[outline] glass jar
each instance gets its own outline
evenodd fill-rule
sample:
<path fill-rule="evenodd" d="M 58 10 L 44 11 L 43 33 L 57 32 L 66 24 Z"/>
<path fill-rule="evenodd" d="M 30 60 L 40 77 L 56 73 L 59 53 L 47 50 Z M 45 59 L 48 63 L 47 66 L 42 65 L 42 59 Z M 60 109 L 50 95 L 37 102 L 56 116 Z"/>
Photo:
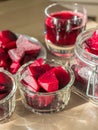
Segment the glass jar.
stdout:
<path fill-rule="evenodd" d="M 91 37 L 94 32 L 94 31 L 98 30 L 98 28 L 93 28 L 95 29 L 90 29 L 83 32 L 78 36 L 76 41 L 76 45 L 74 49 L 75 54 L 74 55 L 74 56 L 70 62 L 71 67 L 73 70 L 75 74 L 75 80 L 74 84 L 73 91 L 84 98 L 88 99 L 92 101 L 94 102 L 92 103 L 98 103 L 98 55 L 95 55 L 89 52 L 85 49 L 84 50 L 85 46 L 85 41 L 89 38 Z"/>

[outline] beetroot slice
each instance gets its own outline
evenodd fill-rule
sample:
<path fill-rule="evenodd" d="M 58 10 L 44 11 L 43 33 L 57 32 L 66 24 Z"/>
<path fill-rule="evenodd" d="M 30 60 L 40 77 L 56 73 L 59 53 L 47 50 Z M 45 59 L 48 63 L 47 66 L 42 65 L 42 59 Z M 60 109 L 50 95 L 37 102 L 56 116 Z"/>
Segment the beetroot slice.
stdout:
<path fill-rule="evenodd" d="M 56 67 L 54 67 L 53 70 L 59 82 L 60 89 L 61 88 L 62 88 L 66 86 L 70 80 L 70 76 L 68 72 L 60 66 Z"/>
<path fill-rule="evenodd" d="M 32 76 L 31 75 L 27 75 L 26 77 L 21 80 L 21 83 L 25 85 L 24 86 L 28 88 L 30 90 L 34 92 L 38 92 L 40 87 L 37 82 L 35 78 Z"/>
<path fill-rule="evenodd" d="M 14 62 L 20 62 L 22 59 L 24 55 L 24 50 L 23 52 L 22 48 L 20 52 L 17 48 L 13 49 L 10 49 L 8 52 L 9 56 L 12 60 Z"/>
<path fill-rule="evenodd" d="M 44 59 L 40 58 L 36 59 L 33 63 L 30 64 L 31 68 L 33 66 L 40 66 L 44 64 Z"/>
<path fill-rule="evenodd" d="M 16 48 L 16 41 L 11 41 L 7 43 L 2 43 L 2 48 L 3 48 L 8 51 L 9 50 L 15 48 Z"/>
<path fill-rule="evenodd" d="M 38 82 L 42 88 L 46 90 L 48 92 L 53 92 L 58 90 L 59 89 L 59 85 L 57 84 L 59 84 L 55 74 L 54 72 L 50 70 L 51 71 L 48 71 L 42 75 L 38 78 Z"/>
<path fill-rule="evenodd" d="M 17 39 L 17 37 L 12 31 L 8 30 L 3 30 L 1 31 L 0 32 L 0 42 L 3 43 L 7 43 L 12 41 L 16 41 Z"/>
<path fill-rule="evenodd" d="M 38 76 L 40 76 L 47 71 L 51 69 L 51 66 L 48 64 L 43 64 L 39 66 L 31 66 L 31 64 L 28 68 L 30 74 L 37 79 L 40 77 Z"/>
<path fill-rule="evenodd" d="M 7 53 L 1 48 L 0 49 L 0 61 L 1 59 L 6 60 L 8 57 Z"/>
<path fill-rule="evenodd" d="M 4 67 L 4 68 L 8 66 L 7 60 L 8 56 L 8 55 L 1 47 L 0 50 L 0 67 Z"/>
<path fill-rule="evenodd" d="M 25 37 L 22 35 L 21 34 L 16 42 L 16 45 L 18 49 L 21 48 L 23 49 L 25 53 L 30 54 L 34 54 L 39 52 L 41 48 L 41 46 L 30 41 Z"/>
<path fill-rule="evenodd" d="M 21 66 L 19 62 L 13 62 L 10 66 L 9 71 L 13 74 L 15 74 L 18 70 L 20 67 Z"/>
<path fill-rule="evenodd" d="M 86 45 L 87 45 L 85 49 L 89 52 L 94 54 L 97 55 L 98 55 L 98 30 L 96 30 L 92 35 L 90 38 L 85 41 Z"/>

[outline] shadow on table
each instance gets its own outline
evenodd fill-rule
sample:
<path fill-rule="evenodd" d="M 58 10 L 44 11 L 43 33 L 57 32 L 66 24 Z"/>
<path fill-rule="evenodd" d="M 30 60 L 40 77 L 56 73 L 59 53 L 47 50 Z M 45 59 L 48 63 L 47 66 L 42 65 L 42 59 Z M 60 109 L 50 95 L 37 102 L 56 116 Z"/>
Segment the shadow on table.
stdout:
<path fill-rule="evenodd" d="M 86 101 L 88 100 L 84 100 L 83 98 L 76 94 L 72 92 L 71 97 L 68 104 L 65 109 L 65 110 L 70 109 L 83 104 L 88 102 Z"/>

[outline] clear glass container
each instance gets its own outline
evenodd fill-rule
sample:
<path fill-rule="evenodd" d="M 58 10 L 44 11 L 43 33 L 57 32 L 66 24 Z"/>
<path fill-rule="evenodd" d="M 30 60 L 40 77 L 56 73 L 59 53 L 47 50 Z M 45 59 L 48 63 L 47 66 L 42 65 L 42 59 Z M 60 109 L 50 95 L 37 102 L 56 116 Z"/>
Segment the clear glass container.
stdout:
<path fill-rule="evenodd" d="M 19 87 L 22 99 L 22 101 L 25 107 L 31 111 L 35 113 L 48 113 L 57 112 L 63 110 L 68 103 L 69 99 L 70 101 L 71 88 L 74 82 L 74 74 L 72 70 L 68 67 L 63 66 L 63 67 L 68 73 L 70 77 L 70 80 L 66 86 L 61 89 L 58 90 L 53 92 L 36 92 L 30 91 L 27 87 L 25 88 L 23 84 L 22 85 L 21 80 L 22 78 L 27 76 L 27 74 L 26 73 L 24 75 L 24 72 L 26 72 L 27 69 L 27 67 L 33 62 L 30 62 L 22 66 L 19 70 L 17 75 L 17 79 L 18 87 Z M 53 59 L 53 61 L 49 61 L 45 60 L 45 63 L 47 63 L 51 65 L 52 66 L 60 66 L 60 64 L 55 62 Z"/>
<path fill-rule="evenodd" d="M 14 111 L 15 107 L 15 99 L 16 85 L 15 81 L 12 75 L 13 74 L 11 74 L 7 71 L 3 69 L 0 69 L 0 121 L 7 119 L 9 118 L 7 117 L 10 117 Z"/>
<path fill-rule="evenodd" d="M 87 21 L 87 12 L 84 6 L 80 4 L 76 3 L 69 3 L 65 1 L 61 1 L 57 3 L 54 3 L 50 5 L 45 8 L 45 40 L 47 48 L 55 55 L 60 57 L 64 57 L 69 58 L 72 56 L 73 56 L 73 52 L 76 39 L 76 38 L 81 31 L 85 30 L 85 29 Z"/>
<path fill-rule="evenodd" d="M 77 37 L 76 43 L 74 51 L 75 52 L 74 56 L 70 61 L 71 68 L 72 68 L 75 74 L 75 80 L 74 84 L 73 91 L 84 98 L 93 102 L 94 103 L 98 104 L 98 55 L 93 54 L 89 52 L 85 49 L 86 42 L 85 41 L 90 38 L 95 31 L 96 30 L 98 30 L 98 28 L 93 28 L 95 29 L 90 29 L 83 32 Z"/>

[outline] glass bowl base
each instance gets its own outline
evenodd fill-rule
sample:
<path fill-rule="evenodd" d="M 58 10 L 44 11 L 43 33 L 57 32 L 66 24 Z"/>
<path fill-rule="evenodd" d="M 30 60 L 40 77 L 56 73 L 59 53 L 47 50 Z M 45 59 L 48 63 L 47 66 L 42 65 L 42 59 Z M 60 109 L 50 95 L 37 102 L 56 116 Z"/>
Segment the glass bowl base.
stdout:
<path fill-rule="evenodd" d="M 54 44 L 50 41 L 46 39 L 45 38 L 46 45 L 49 51 L 53 54 L 60 57 L 64 57 L 69 58 L 73 56 L 74 52 L 74 45 L 64 46 L 58 46 Z"/>

